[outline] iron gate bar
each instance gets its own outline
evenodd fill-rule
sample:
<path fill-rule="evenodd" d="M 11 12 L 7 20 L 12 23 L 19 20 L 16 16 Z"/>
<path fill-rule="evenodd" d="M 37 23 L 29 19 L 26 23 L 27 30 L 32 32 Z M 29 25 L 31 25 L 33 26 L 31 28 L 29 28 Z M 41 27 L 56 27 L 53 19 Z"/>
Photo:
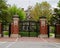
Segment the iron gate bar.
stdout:
<path fill-rule="evenodd" d="M 7 23 L 3 22 L 2 25 L 1 37 L 5 36 L 3 35 L 3 31 L 9 31 L 8 37 L 9 36 L 10 38 L 11 30 L 11 23 L 10 25 L 7 21 Z M 4 28 L 4 24 L 5 26 L 8 25 L 8 30 L 5 30 Z"/>
<path fill-rule="evenodd" d="M 55 36 L 54 36 L 56 39 L 56 25 L 48 25 L 48 39 L 50 37 L 49 33 L 50 31 L 49 30 L 50 26 L 51 26 L 55 27 L 55 31 L 54 32 Z"/>
<path fill-rule="evenodd" d="M 36 34 L 37 32 L 36 36 L 38 37 L 38 33 L 37 28 L 38 30 L 37 23 L 36 21 Z"/>
<path fill-rule="evenodd" d="M 1 35 L 2 38 L 3 36 L 3 24 L 0 26 L 2 26 Z"/>
<path fill-rule="evenodd" d="M 49 37 L 49 25 L 47 25 L 48 27 L 47 26 L 48 32 L 48 39 Z"/>
<path fill-rule="evenodd" d="M 56 37 L 56 31 L 57 33 L 56 29 L 57 29 L 55 24 L 55 39 Z"/>
<path fill-rule="evenodd" d="M 29 27 L 28 28 L 29 36 L 30 38 L 30 20 L 29 22 Z"/>
<path fill-rule="evenodd" d="M 9 38 L 11 35 L 11 22 L 9 25 Z"/>
<path fill-rule="evenodd" d="M 34 27 L 35 25 L 36 28 L 33 32 L 36 32 L 36 36 L 38 36 L 38 32 L 37 28 L 39 28 L 37 26 L 38 22 L 34 21 L 20 21 L 20 28 L 21 26 L 20 31 L 24 31 L 23 28 L 23 26 L 28 26 L 28 30 L 27 30 L 29 38 L 30 36 L 30 32 L 32 32 L 31 28 L 32 25 Z M 28 23 L 28 24 L 27 25 L 27 23 Z"/>

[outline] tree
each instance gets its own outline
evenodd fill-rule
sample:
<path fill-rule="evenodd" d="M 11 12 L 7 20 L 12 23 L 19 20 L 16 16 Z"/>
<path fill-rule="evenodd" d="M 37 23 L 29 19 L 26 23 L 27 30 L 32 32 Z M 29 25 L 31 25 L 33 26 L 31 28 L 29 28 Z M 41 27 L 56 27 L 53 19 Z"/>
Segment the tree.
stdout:
<path fill-rule="evenodd" d="M 10 17 L 12 20 L 13 15 L 17 14 L 18 16 L 19 14 L 20 20 L 24 20 L 26 16 L 25 12 L 23 12 L 25 11 L 20 8 L 17 8 L 14 4 L 12 7 L 11 5 L 8 9 L 9 15 L 10 13 Z"/>
<path fill-rule="evenodd" d="M 35 7 L 31 9 L 31 13 L 30 13 L 33 20 L 37 21 L 39 19 L 39 15 L 40 16 L 42 15 L 39 13 L 41 13 L 39 4 L 37 2 L 35 6 Z"/>
<path fill-rule="evenodd" d="M 6 0 L 0 0 L 0 10 L 4 9 L 8 9 L 7 8 Z"/>
<path fill-rule="evenodd" d="M 58 5 L 59 9 L 60 7 L 60 0 L 59 0 Z"/>
<path fill-rule="evenodd" d="M 0 22 L 4 22 L 5 21 L 6 22 L 7 21 L 6 18 L 8 16 L 7 7 L 8 9 L 6 2 L 6 0 L 0 0 Z"/>
<path fill-rule="evenodd" d="M 58 5 L 57 4 L 58 8 L 54 8 L 54 11 L 56 15 L 55 14 L 56 19 L 55 19 L 59 25 L 60 23 L 60 0 L 59 0 Z"/>
<path fill-rule="evenodd" d="M 52 16 L 52 12 L 50 4 L 45 1 L 45 2 L 40 3 L 36 3 L 36 4 L 31 11 L 31 15 L 33 19 L 37 21 L 38 19 L 39 21 L 39 17 L 44 16 L 48 17 L 47 18 L 47 21 L 51 21 L 50 20 Z"/>

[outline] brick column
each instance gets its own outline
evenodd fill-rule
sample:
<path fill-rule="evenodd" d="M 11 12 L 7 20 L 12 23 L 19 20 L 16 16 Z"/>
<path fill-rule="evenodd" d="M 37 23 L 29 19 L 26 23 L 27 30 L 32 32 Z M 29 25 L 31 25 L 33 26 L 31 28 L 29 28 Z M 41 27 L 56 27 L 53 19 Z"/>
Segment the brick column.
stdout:
<path fill-rule="evenodd" d="M 13 18 L 13 22 L 11 24 L 11 37 L 18 37 L 19 29 L 19 20 L 18 15 L 14 15 Z"/>
<path fill-rule="evenodd" d="M 60 39 L 60 24 L 56 24 L 56 37 L 59 37 Z"/>
<path fill-rule="evenodd" d="M 47 27 L 48 27 L 46 22 L 46 18 L 40 18 L 40 33 L 39 37 L 48 37 L 48 31 Z"/>
<path fill-rule="evenodd" d="M 0 36 L 1 38 L 2 30 L 2 23 L 0 23 Z"/>

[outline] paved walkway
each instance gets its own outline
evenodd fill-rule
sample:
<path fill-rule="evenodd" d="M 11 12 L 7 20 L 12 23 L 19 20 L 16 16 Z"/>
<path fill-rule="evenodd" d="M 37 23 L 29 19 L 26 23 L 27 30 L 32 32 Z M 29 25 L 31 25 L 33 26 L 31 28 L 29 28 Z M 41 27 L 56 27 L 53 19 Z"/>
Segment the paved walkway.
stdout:
<path fill-rule="evenodd" d="M 42 38 L 30 37 L 23 37 L 19 38 L 0 38 L 0 48 L 60 48 L 60 39 L 56 38 L 58 39 L 52 38 Z"/>

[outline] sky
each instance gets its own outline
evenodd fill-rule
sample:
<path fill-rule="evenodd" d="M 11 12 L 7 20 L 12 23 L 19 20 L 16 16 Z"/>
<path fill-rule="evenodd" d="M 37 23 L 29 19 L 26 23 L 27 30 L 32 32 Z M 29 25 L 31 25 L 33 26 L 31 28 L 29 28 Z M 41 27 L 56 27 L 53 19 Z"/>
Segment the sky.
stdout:
<path fill-rule="evenodd" d="M 29 5 L 32 6 L 33 6 L 37 3 L 36 2 L 40 3 L 44 1 L 46 1 L 53 7 L 51 8 L 56 8 L 57 6 L 57 4 L 59 0 L 7 0 L 7 4 L 10 4 L 11 6 L 15 4 L 18 8 L 19 7 L 26 9 L 25 10 L 27 9 Z"/>

